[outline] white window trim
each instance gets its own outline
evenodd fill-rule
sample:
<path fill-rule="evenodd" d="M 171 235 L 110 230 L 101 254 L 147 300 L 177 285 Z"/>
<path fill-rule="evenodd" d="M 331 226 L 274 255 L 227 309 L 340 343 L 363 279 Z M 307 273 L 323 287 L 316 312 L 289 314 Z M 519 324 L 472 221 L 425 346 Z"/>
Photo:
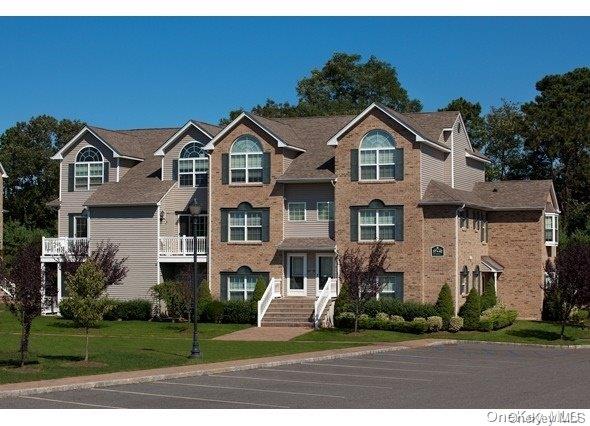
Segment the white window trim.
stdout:
<path fill-rule="evenodd" d="M 373 242 L 377 241 L 392 242 L 396 241 L 395 238 L 391 239 L 380 239 L 380 226 L 393 226 L 394 230 L 394 236 L 395 236 L 397 225 L 397 214 L 395 208 L 384 208 L 376 209 L 364 208 L 358 210 L 357 224 L 358 228 L 357 233 L 358 237 L 358 241 L 365 242 Z M 391 225 L 383 224 L 379 224 L 379 212 L 384 210 L 392 210 L 394 213 L 394 223 Z M 376 224 L 367 224 L 361 225 L 361 211 L 376 211 Z M 361 226 L 376 226 L 376 239 L 362 239 Z"/>
<path fill-rule="evenodd" d="M 388 151 L 390 150 L 395 151 L 395 148 L 372 148 L 368 149 L 359 149 L 358 154 L 358 173 L 359 181 L 395 181 L 395 169 L 396 165 L 395 161 L 384 163 L 380 163 L 380 151 Z M 376 158 L 375 163 L 367 164 L 361 164 L 361 160 L 362 152 L 367 152 L 370 151 L 375 151 Z M 362 172 L 361 170 L 363 166 L 368 167 L 376 167 L 376 179 L 367 179 L 362 177 Z M 380 178 L 380 166 L 390 166 L 390 165 L 394 166 L 394 177 L 386 178 Z"/>
<path fill-rule="evenodd" d="M 227 238 L 228 242 L 254 242 L 258 243 L 262 242 L 262 230 L 264 225 L 262 222 L 262 212 L 257 210 L 245 211 L 236 210 L 228 211 L 227 226 L 228 226 L 227 233 L 228 231 Z M 231 217 L 232 213 L 244 213 L 244 226 L 231 226 Z M 253 213 L 260 214 L 261 218 L 261 226 L 248 226 L 248 215 Z M 236 240 L 232 239 L 231 234 L 231 228 L 244 228 L 244 240 Z M 261 239 L 259 240 L 252 240 L 248 239 L 248 228 L 260 228 L 261 232 L 260 231 Z"/>
<path fill-rule="evenodd" d="M 178 219 L 177 222 L 177 235 L 181 237 L 184 235 L 180 235 L 180 221 L 181 217 L 187 217 L 185 216 L 192 217 L 192 215 L 187 213 L 179 213 L 181 214 L 177 214 Z M 203 214 L 196 215 L 199 217 L 205 217 L 205 219 L 208 215 L 207 213 L 203 213 Z M 207 225 L 207 220 L 206 223 Z M 207 232 L 208 234 L 208 229 Z"/>
<path fill-rule="evenodd" d="M 89 191 L 95 187 L 90 185 L 90 165 L 97 164 L 101 164 L 101 172 L 100 176 L 101 180 L 101 184 L 95 186 L 99 186 L 104 184 L 104 172 L 105 172 L 104 168 L 105 162 L 103 161 L 94 161 L 92 162 L 74 162 L 74 191 Z M 86 165 L 86 176 L 76 176 L 76 170 L 79 165 Z M 86 189 L 78 188 L 76 185 L 76 179 L 86 179 Z M 97 175 L 92 177 L 98 177 Z"/>
<path fill-rule="evenodd" d="M 249 300 L 248 297 L 247 282 L 247 278 L 255 275 L 247 275 L 235 274 L 233 275 L 229 275 L 227 281 L 227 301 L 231 300 L 230 295 L 231 297 L 230 293 L 236 293 L 239 291 L 235 290 L 231 291 L 230 288 L 230 281 L 232 277 L 238 277 L 238 278 L 242 277 L 243 290 L 242 291 L 243 295 L 243 299 L 241 300 Z M 252 295 L 254 293 L 255 289 L 251 291 Z"/>
<path fill-rule="evenodd" d="M 260 151 L 254 152 L 248 152 L 236 153 L 232 152 L 235 145 L 242 137 L 248 136 L 248 134 L 238 138 L 231 146 L 229 156 L 229 184 L 247 184 L 252 183 L 259 184 L 264 182 L 264 151 L 260 142 L 254 136 L 250 136 L 253 140 L 257 142 Z M 245 167 L 232 167 L 232 158 L 237 156 L 245 156 Z M 245 181 L 233 181 L 233 175 L 235 170 L 244 170 Z M 260 167 L 254 167 L 250 166 L 250 157 L 254 156 L 260 156 Z M 255 171 L 260 170 L 260 181 L 251 181 L 250 176 L 250 171 Z"/>
<path fill-rule="evenodd" d="M 209 161 L 207 157 L 195 157 L 191 158 L 178 158 L 178 186 L 182 188 L 198 187 L 202 187 L 206 186 L 208 179 L 205 179 L 205 185 L 197 185 L 197 175 L 203 175 L 207 176 L 209 172 Z M 192 171 L 188 172 L 180 172 L 180 161 L 189 161 L 192 160 Z M 200 161 L 205 160 L 207 163 L 207 171 L 196 171 L 196 163 L 199 159 Z M 181 184 L 181 175 L 188 175 L 192 177 L 192 185 L 185 185 Z"/>
<path fill-rule="evenodd" d="M 470 291 L 469 284 L 469 277 L 470 273 L 469 269 L 466 270 L 466 274 L 463 274 L 464 267 L 459 272 L 459 287 L 460 295 L 462 296 L 466 296 L 469 292 Z M 461 290 L 462 284 L 462 280 L 465 279 L 465 290 L 463 291 Z"/>
<path fill-rule="evenodd" d="M 316 203 L 316 207 L 317 221 L 320 222 L 329 222 L 334 221 L 334 213 L 335 215 L 334 208 L 334 202 L 332 201 L 321 201 Z M 329 218 L 330 219 L 321 219 L 319 213 L 320 212 L 319 205 L 321 204 L 328 204 Z"/>
<path fill-rule="evenodd" d="M 307 203 L 305 202 L 288 202 L 287 208 L 288 212 L 288 221 L 291 222 L 306 222 L 307 220 Z M 304 216 L 302 220 L 300 219 L 291 219 L 290 212 L 291 214 L 291 205 L 293 205 L 294 204 L 302 204 L 303 206 Z"/>
<path fill-rule="evenodd" d="M 82 215 L 75 215 L 77 216 L 73 216 L 73 237 L 76 238 L 88 238 L 89 232 L 89 225 L 88 216 Z M 77 235 L 77 221 L 81 219 L 87 220 L 86 221 L 86 237 L 81 237 Z"/>
<path fill-rule="evenodd" d="M 555 213 L 545 213 L 544 217 L 543 230 L 543 237 L 546 246 L 558 246 L 559 222 L 559 214 Z M 546 239 L 545 234 L 547 230 L 545 222 L 548 217 L 552 218 L 551 219 L 551 223 L 552 239 L 548 241 Z"/>

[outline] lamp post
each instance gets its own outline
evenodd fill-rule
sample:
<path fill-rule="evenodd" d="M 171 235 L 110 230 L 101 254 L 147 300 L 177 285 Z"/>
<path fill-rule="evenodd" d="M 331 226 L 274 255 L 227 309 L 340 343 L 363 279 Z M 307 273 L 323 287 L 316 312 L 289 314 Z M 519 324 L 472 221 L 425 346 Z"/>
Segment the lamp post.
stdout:
<path fill-rule="evenodd" d="M 197 302 L 198 275 L 197 250 L 197 217 L 201 211 L 201 206 L 193 199 L 192 203 L 189 206 L 189 210 L 193 224 L 193 291 L 193 335 L 192 348 L 190 356 L 192 358 L 200 357 L 201 353 L 198 342 L 197 319 L 198 321 Z"/>

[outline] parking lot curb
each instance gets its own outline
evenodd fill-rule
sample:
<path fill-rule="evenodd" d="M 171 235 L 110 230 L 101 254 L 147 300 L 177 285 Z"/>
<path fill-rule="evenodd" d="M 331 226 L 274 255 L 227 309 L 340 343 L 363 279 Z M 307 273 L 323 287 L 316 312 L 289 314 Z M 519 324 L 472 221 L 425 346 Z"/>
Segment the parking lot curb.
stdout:
<path fill-rule="evenodd" d="M 509 346 L 537 347 L 542 348 L 548 348 L 566 350 L 590 349 L 590 345 L 585 344 L 581 345 L 554 345 L 542 344 L 530 343 L 508 342 L 480 341 L 481 340 L 456 340 L 455 342 L 459 344 L 471 344 L 469 343 L 478 344 L 489 344 Z"/>
<path fill-rule="evenodd" d="M 191 365 L 150 370 L 145 370 L 109 373 L 100 375 L 71 377 L 33 382 L 15 383 L 0 385 L 0 398 L 30 395 L 61 391 L 93 388 L 127 384 L 153 382 L 163 380 L 212 374 L 280 366 L 308 362 L 313 362 L 374 354 L 385 352 L 453 344 L 457 341 L 446 339 L 436 340 L 422 339 L 389 344 L 378 344 L 367 346 L 286 355 L 252 359 L 228 361 L 216 363 Z"/>

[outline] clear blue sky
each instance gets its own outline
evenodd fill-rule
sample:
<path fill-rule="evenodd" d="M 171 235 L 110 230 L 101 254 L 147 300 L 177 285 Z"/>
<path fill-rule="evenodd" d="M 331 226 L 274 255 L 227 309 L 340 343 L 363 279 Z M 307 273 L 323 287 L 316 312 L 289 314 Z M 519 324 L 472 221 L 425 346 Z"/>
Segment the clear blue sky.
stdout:
<path fill-rule="evenodd" d="M 178 126 L 193 118 L 215 123 L 230 110 L 239 107 L 249 108 L 270 98 L 280 101 L 296 101 L 295 84 L 313 68 L 319 67 L 336 51 L 360 53 L 364 59 L 373 54 L 397 67 L 400 80 L 411 96 L 422 100 L 425 110 L 433 110 L 460 96 L 481 102 L 485 110 L 500 103 L 502 98 L 522 102 L 535 97 L 534 83 L 548 73 L 563 73 L 578 66 L 590 66 L 590 19 L 586 18 L 110 18 L 0 18 L 0 132 L 17 122 L 43 113 L 62 118 L 77 118 L 99 126 L 118 128 Z"/>

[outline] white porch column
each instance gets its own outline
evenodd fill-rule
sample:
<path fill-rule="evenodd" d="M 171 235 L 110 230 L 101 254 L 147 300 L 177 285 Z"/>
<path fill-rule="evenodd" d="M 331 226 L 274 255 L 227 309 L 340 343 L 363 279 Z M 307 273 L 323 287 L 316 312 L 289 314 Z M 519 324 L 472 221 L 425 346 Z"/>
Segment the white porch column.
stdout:
<path fill-rule="evenodd" d="M 57 296 L 58 312 L 59 310 L 59 304 L 62 298 L 62 266 L 60 262 L 58 262 L 57 265 Z"/>
<path fill-rule="evenodd" d="M 45 263 L 43 262 L 42 261 L 40 266 L 41 272 L 41 287 L 40 291 L 41 295 L 42 314 L 47 312 L 46 311 L 45 306 L 44 307 L 45 295 L 46 274 L 45 267 Z"/>
<path fill-rule="evenodd" d="M 494 284 L 496 295 L 497 293 L 497 272 L 494 272 Z"/>

